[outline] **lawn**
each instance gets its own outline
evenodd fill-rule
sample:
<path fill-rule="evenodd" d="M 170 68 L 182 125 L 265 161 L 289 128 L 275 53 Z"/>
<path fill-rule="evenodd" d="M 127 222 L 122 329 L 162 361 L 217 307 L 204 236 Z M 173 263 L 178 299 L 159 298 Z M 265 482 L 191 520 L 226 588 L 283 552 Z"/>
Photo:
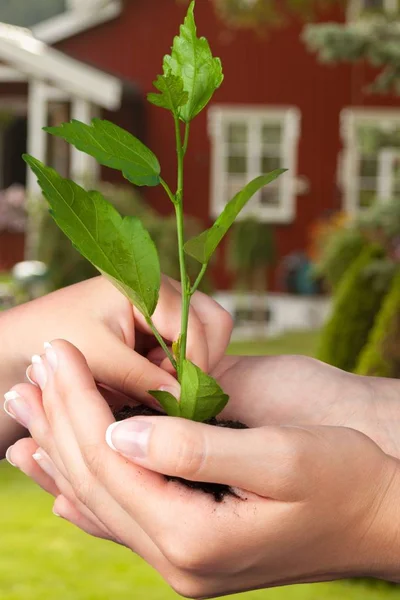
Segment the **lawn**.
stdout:
<path fill-rule="evenodd" d="M 127 550 L 108 543 L 89 538 L 51 513 L 51 499 L 33 485 L 21 474 L 3 461 L 0 465 L 0 527 L 3 552 L 0 563 L 0 599 L 6 600 L 171 600 L 177 597 L 149 567 Z M 361 583 L 351 584 L 345 582 L 300 586 L 248 593 L 240 596 L 241 600 L 361 600 L 399 599 L 399 591 L 392 588 L 367 586 Z M 247 354 L 261 351 L 269 354 L 278 352 L 295 353 L 301 352 L 312 354 L 317 336 L 304 333 L 295 333 L 266 343 L 236 344 L 233 349 Z"/>

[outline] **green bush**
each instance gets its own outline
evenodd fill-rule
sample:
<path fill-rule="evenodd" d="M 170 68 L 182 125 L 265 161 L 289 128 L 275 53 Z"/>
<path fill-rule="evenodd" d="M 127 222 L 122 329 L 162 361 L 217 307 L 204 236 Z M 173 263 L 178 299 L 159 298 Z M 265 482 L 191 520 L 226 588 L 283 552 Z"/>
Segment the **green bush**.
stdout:
<path fill-rule="evenodd" d="M 359 375 L 364 375 L 384 377 L 400 377 L 400 347 L 398 342 L 400 338 L 400 271 L 397 271 L 389 291 L 386 296 L 369 337 L 368 341 L 360 356 L 356 371 Z"/>
<path fill-rule="evenodd" d="M 363 249 L 367 246 L 368 242 L 357 227 L 351 226 L 334 231 L 328 238 L 325 245 L 322 250 L 322 254 L 320 259 L 314 268 L 314 273 L 316 277 L 325 279 L 332 290 L 337 290 L 340 283 L 347 270 L 360 255 Z"/>
<path fill-rule="evenodd" d="M 386 291 L 386 286 L 376 285 L 376 269 L 368 274 L 368 268 L 371 264 L 384 257 L 384 250 L 380 245 L 371 244 L 365 248 L 344 275 L 335 296 L 332 315 L 323 329 L 318 357 L 322 361 L 348 371 L 353 371 L 357 363 L 360 353 L 365 345 Z"/>

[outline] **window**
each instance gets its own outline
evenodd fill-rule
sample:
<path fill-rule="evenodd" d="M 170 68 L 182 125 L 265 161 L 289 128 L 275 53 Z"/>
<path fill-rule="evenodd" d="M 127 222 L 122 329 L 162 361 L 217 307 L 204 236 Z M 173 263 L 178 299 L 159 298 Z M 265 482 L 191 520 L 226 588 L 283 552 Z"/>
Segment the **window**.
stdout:
<path fill-rule="evenodd" d="M 343 162 L 340 176 L 344 197 L 345 210 L 350 213 L 356 213 L 370 206 L 377 200 L 383 202 L 396 198 L 400 198 L 400 111 L 393 111 L 384 109 L 368 110 L 346 110 L 342 114 Z"/>
<path fill-rule="evenodd" d="M 215 106 L 210 109 L 209 114 L 210 133 L 212 141 L 212 165 L 211 210 L 214 217 L 220 214 L 227 202 L 248 182 L 259 175 L 283 167 L 289 169 L 288 173 L 266 187 L 254 196 L 242 213 L 242 217 L 252 215 L 263 221 L 282 223 L 293 221 L 295 214 L 295 174 L 297 163 L 297 147 L 299 132 L 299 111 L 295 108 L 280 109 L 249 106 L 236 108 L 232 107 Z"/>
<path fill-rule="evenodd" d="M 400 11 L 400 0 L 351 0 L 348 4 L 348 21 L 356 21 L 363 17 L 369 17 L 381 14 L 394 15 Z"/>
<path fill-rule="evenodd" d="M 30 27 L 35 25 L 40 22 L 56 16 L 66 11 L 67 7 L 67 0 L 36 0 L 33 2 L 28 2 L 25 0 L 2 0 L 0 8 L 0 21 L 8 24 L 26 27 Z"/>

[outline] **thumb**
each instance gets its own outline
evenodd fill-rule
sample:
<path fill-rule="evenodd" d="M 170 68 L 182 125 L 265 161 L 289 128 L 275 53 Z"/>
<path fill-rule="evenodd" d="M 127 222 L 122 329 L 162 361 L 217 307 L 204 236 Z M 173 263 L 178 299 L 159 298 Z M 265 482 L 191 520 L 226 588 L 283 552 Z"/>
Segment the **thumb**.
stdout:
<path fill-rule="evenodd" d="M 314 436 L 308 436 L 308 431 L 297 428 L 264 427 L 255 429 L 239 430 L 212 426 L 177 418 L 159 416 L 135 418 L 113 424 L 107 429 L 106 439 L 109 446 L 139 465 L 162 474 L 199 482 L 218 483 L 247 490 L 261 496 L 287 501 L 300 499 L 307 484 L 309 468 L 308 462 L 316 450 Z"/>

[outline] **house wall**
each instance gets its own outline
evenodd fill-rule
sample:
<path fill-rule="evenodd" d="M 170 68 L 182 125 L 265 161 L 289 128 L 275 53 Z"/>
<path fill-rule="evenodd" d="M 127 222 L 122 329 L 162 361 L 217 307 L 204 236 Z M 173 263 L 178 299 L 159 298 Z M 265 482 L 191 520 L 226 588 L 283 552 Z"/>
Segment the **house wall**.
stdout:
<path fill-rule="evenodd" d="M 198 0 L 196 14 L 199 32 L 205 34 L 209 40 L 214 54 L 221 57 L 226 79 L 214 98 L 213 103 L 288 105 L 297 106 L 301 113 L 301 132 L 299 150 L 298 175 L 305 177 L 309 184 L 309 192 L 297 198 L 296 220 L 288 225 L 276 226 L 279 256 L 307 247 L 309 227 L 327 210 L 341 208 L 341 196 L 336 183 L 338 154 L 341 146 L 339 117 L 342 108 L 352 106 L 400 106 L 399 100 L 391 97 L 367 95 L 363 89 L 374 73 L 364 65 L 321 66 L 306 49 L 300 38 L 302 23 L 292 19 L 288 25 L 280 29 L 272 29 L 264 37 L 250 31 L 230 31 L 216 16 L 209 0 Z M 183 18 L 186 6 L 171 0 L 127 0 L 121 17 L 59 44 L 59 48 L 78 58 L 136 83 L 144 96 L 150 90 L 156 74 L 160 72 L 163 54 L 169 51 L 172 38 Z M 210 176 L 210 142 L 207 130 L 207 115 L 204 111 L 192 125 L 192 147 L 187 157 L 186 176 L 186 211 L 207 223 L 209 218 Z M 145 142 L 155 151 L 162 165 L 164 178 L 173 185 L 175 178 L 175 161 L 173 128 L 168 113 L 146 103 L 143 117 L 146 127 Z M 168 213 L 171 208 L 160 189 L 143 190 L 149 202 L 162 213 Z M 219 289 L 228 286 L 230 282 L 220 260 L 217 270 Z M 321 15 L 322 20 L 342 20 L 343 15 L 338 11 Z"/>

